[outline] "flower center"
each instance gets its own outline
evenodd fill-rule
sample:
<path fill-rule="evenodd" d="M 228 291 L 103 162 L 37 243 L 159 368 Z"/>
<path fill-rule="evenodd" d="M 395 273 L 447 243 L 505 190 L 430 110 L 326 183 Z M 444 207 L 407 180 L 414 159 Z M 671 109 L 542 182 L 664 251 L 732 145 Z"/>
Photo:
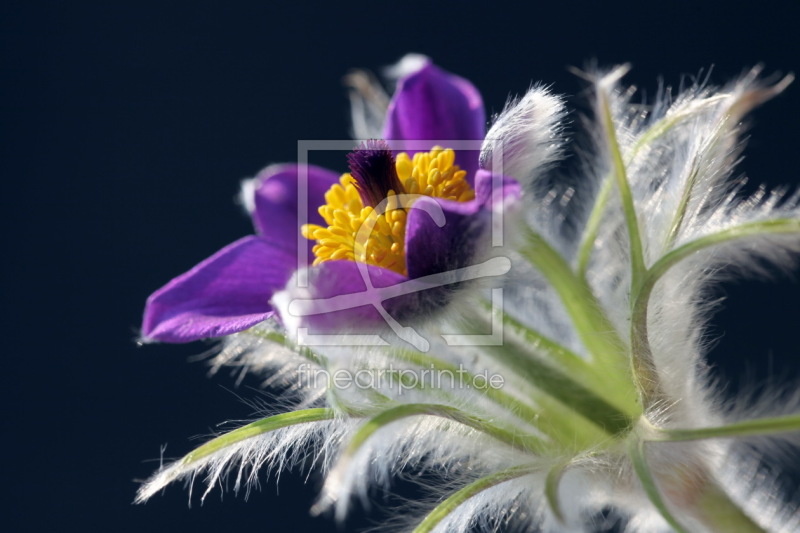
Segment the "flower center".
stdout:
<path fill-rule="evenodd" d="M 465 178 L 467 173 L 454 164 L 456 152 L 436 146 L 431 151 L 414 154 L 413 159 L 403 152 L 398 154 L 395 161 L 385 141 L 370 141 L 347 156 L 351 171 L 342 175 L 338 184 L 331 187 L 325 194 L 326 203 L 317 210 L 329 226 L 306 224 L 301 229 L 303 236 L 317 243 L 312 249 L 315 256 L 314 265 L 330 260 L 353 260 L 389 269 L 407 276 L 405 257 L 405 239 L 407 210 L 420 195 L 462 202 L 474 199 L 474 191 Z"/>

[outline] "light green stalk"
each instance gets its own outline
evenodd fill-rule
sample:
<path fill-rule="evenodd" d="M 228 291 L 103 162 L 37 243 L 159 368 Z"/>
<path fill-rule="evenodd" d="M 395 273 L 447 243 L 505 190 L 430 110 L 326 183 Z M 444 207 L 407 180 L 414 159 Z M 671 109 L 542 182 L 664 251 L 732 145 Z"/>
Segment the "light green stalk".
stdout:
<path fill-rule="evenodd" d="M 471 498 L 488 489 L 505 482 L 536 472 L 539 468 L 535 466 L 517 466 L 484 477 L 470 484 L 453 494 L 429 513 L 420 525 L 415 528 L 413 533 L 429 533 L 461 505 Z"/>
<path fill-rule="evenodd" d="M 192 451 L 181 459 L 182 465 L 190 465 L 202 459 L 233 445 L 248 439 L 283 428 L 298 424 L 316 422 L 333 419 L 335 415 L 334 410 L 329 408 L 312 408 L 272 416 L 253 422 L 242 427 L 219 436 Z"/>

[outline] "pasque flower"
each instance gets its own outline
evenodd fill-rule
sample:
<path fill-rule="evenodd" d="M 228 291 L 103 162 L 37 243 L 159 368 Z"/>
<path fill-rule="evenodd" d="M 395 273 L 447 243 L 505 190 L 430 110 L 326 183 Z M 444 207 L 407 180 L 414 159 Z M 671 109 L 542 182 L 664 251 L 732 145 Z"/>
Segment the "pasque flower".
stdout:
<path fill-rule="evenodd" d="M 724 265 L 762 274 L 765 264 L 795 269 L 800 251 L 800 194 L 761 189 L 749 196 L 730 178 L 741 151 L 742 118 L 750 109 L 781 92 L 790 78 L 771 86 L 759 81 L 756 69 L 722 89 L 698 84 L 674 96 L 664 93 L 648 106 L 631 103 L 634 91 L 620 85 L 627 67 L 586 75 L 592 84 L 594 117 L 585 121 L 593 145 L 582 148 L 584 163 L 570 174 L 557 164 L 565 146 L 563 101 L 538 85 L 506 106 L 486 133 L 479 158 L 459 159 L 459 153 L 433 147 L 404 156 L 392 142 L 429 136 L 483 138 L 480 98 L 470 84 L 420 60 L 402 78 L 385 122 L 384 141 L 369 141 L 351 154 L 345 177 L 309 168 L 310 200 L 318 202 L 320 216 L 301 228 L 295 214 L 296 168 L 271 169 L 255 195 L 258 235 L 238 242 L 156 293 L 149 302 L 144 335 L 175 341 L 229 333 L 213 364 L 240 366 L 284 387 L 280 406 L 268 408 L 252 423 L 223 434 L 156 472 L 141 488 L 137 500 L 145 501 L 171 482 L 206 475 L 207 493 L 228 475 L 236 492 L 257 485 L 259 475 L 294 466 L 317 466 L 326 477 L 315 511 L 345 516 L 353 499 L 370 500 L 372 486 L 389 489 L 392 479 L 410 470 L 429 496 L 385 525 L 425 532 L 515 527 L 545 531 L 590 531 L 600 513 L 612 513 L 628 532 L 792 532 L 800 530 L 800 511 L 760 466 L 800 447 L 800 398 L 791 389 L 731 400 L 706 374 L 704 328 L 709 312 L 706 291 Z M 302 345 L 287 331 L 289 300 L 303 296 L 291 288 L 298 232 L 308 237 L 309 289 L 318 308 L 355 287 L 363 268 L 390 287 L 459 269 L 480 259 L 496 205 L 491 197 L 513 197 L 515 211 L 503 219 L 507 241 L 500 251 L 511 266 L 498 283 L 457 290 L 421 285 L 425 297 L 402 301 L 392 311 L 408 319 L 429 342 L 428 350 L 414 349 L 396 339 L 379 346 Z M 381 90 L 359 74 L 353 96 L 356 135 L 371 139 L 383 113 Z M 334 306 L 315 316 L 333 332 L 348 333 L 371 317 Z M 366 222 L 375 242 L 356 240 L 351 232 Z M 437 207 L 448 223 L 435 224 Z M 414 214 L 426 201 L 433 210 Z M 264 303 L 272 297 L 278 313 Z"/>
<path fill-rule="evenodd" d="M 420 57 L 399 81 L 397 91 L 388 107 L 382 139 L 365 142 L 348 157 L 350 172 L 342 176 L 319 167 L 290 165 L 268 168 L 256 178 L 253 219 L 257 234 L 238 240 L 155 292 L 147 302 L 142 330 L 145 339 L 172 342 L 185 342 L 242 331 L 274 315 L 273 295 L 284 289 L 295 271 L 312 263 L 311 287 L 302 291 L 320 300 L 352 294 L 347 312 L 340 313 L 311 309 L 304 323 L 316 324 L 328 330 L 365 320 L 372 323 L 383 319 L 368 305 L 367 281 L 374 287 L 385 287 L 439 273 L 447 273 L 470 265 L 479 251 L 481 239 L 491 221 L 490 212 L 495 204 L 518 196 L 519 188 L 514 180 L 478 168 L 479 150 L 455 151 L 433 145 L 438 140 L 476 141 L 478 148 L 485 133 L 485 114 L 480 94 L 468 81 L 445 72 Z M 394 318 L 407 319 L 429 314 L 444 306 L 452 293 L 448 283 L 439 283 L 435 288 L 410 290 L 385 302 L 387 310 Z M 309 216 L 307 221 L 298 220 L 298 187 L 305 187 Z M 416 141 L 415 146 L 427 146 L 429 150 L 392 151 L 389 143 L 402 146 L 402 141 Z M 298 253 L 298 235 L 301 231 L 309 240 L 308 253 Z"/>

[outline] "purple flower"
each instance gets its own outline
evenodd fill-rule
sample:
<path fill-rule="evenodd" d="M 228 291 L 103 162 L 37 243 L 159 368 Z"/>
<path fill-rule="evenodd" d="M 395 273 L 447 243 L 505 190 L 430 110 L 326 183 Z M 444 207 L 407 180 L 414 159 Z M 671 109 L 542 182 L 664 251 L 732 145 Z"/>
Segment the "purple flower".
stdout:
<path fill-rule="evenodd" d="M 349 174 L 342 175 L 319 167 L 290 165 L 266 168 L 257 178 L 253 216 L 256 234 L 236 241 L 153 293 L 147 301 L 142 328 L 144 339 L 171 342 L 185 342 L 242 331 L 277 314 L 285 322 L 293 320 L 291 300 L 298 300 L 302 313 L 296 322 L 328 331 L 352 329 L 354 324 L 376 324 L 382 317 L 375 299 L 392 318 L 399 320 L 421 319 L 446 305 L 463 279 L 458 270 L 470 266 L 484 246 L 495 200 L 519 196 L 518 183 L 478 167 L 478 150 L 445 150 L 434 145 L 456 140 L 481 141 L 485 134 L 485 116 L 481 96 L 469 81 L 447 73 L 426 60 L 418 69 L 400 79 L 385 119 L 384 141 L 369 141 L 348 156 Z M 298 220 L 298 174 L 307 171 L 308 220 Z M 299 288 L 292 277 L 307 266 L 308 287 Z M 412 147 L 426 146 L 426 150 L 403 150 L 403 141 L 416 141 Z M 308 238 L 308 243 L 298 244 L 300 232 Z"/>

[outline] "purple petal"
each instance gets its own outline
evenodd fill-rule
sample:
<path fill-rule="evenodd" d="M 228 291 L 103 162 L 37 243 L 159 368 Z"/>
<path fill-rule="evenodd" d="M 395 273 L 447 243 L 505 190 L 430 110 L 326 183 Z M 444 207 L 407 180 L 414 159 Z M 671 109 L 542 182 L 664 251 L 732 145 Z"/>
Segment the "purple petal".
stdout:
<path fill-rule="evenodd" d="M 458 202 L 429 197 L 420 198 L 410 207 L 406 229 L 406 260 L 410 277 L 379 267 L 351 261 L 329 261 L 308 270 L 308 288 L 298 288 L 293 280 L 273 300 L 287 327 L 309 327 L 309 334 L 342 333 L 383 334 L 390 324 L 379 309 L 383 310 L 402 327 L 425 320 L 448 304 L 463 283 L 472 278 L 462 269 L 473 266 L 480 251 L 491 246 L 490 235 L 492 208 L 503 200 L 509 202 L 519 196 L 519 185 L 515 180 L 480 170 L 476 177 L 477 195 L 475 201 Z"/>
<path fill-rule="evenodd" d="M 286 290 L 276 294 L 273 302 L 287 328 L 295 335 L 300 334 L 295 328 L 308 328 L 309 334 L 377 334 L 385 337 L 390 327 L 395 330 L 423 322 L 442 310 L 452 299 L 459 284 L 463 282 L 462 272 L 439 273 L 421 279 L 410 279 L 390 270 L 351 261 L 328 261 L 308 270 L 309 287 L 297 288 L 292 280 L 287 285 Z"/>
<path fill-rule="evenodd" d="M 491 226 L 492 206 L 500 207 L 501 202 L 509 202 L 517 198 L 520 192 L 519 184 L 511 178 L 492 174 L 482 169 L 476 176 L 476 198 L 468 202 L 458 202 L 429 197 L 419 199 L 413 204 L 408 214 L 405 243 L 406 261 L 409 277 L 414 278 L 450 271 L 468 266 L 476 262 L 476 255 L 479 250 L 492 246 L 487 231 Z M 430 216 L 440 210 L 444 217 L 444 223 Z"/>
<path fill-rule="evenodd" d="M 318 212 L 318 208 L 325 203 L 324 194 L 333 184 L 338 182 L 339 175 L 331 171 L 311 165 L 307 166 L 307 183 L 308 215 L 307 220 L 298 220 L 298 196 L 300 165 L 284 165 L 277 167 L 268 167 L 255 178 L 262 181 L 255 192 L 255 204 L 254 223 L 259 234 L 291 254 L 296 254 L 302 224 L 309 223 L 324 225 L 324 221 Z M 311 257 L 310 250 L 314 243 L 308 240 L 309 257 Z"/>
<path fill-rule="evenodd" d="M 389 294 L 382 290 L 410 280 L 404 276 L 384 268 L 353 261 L 328 261 L 308 270 L 309 288 L 297 288 L 293 280 L 288 283 L 285 291 L 275 298 L 285 324 L 291 326 L 309 327 L 312 334 L 323 333 L 375 333 L 387 325 L 374 305 L 381 305 L 394 316 L 396 308 L 404 309 L 403 301 L 408 302 L 408 297 L 389 298 Z"/>
<path fill-rule="evenodd" d="M 405 239 L 406 255 L 406 263 L 409 277 L 414 278 L 452 270 L 466 266 L 475 255 L 476 243 L 490 222 L 489 212 L 483 212 L 481 204 L 476 201 L 460 202 L 425 197 L 417 200 L 412 206 L 408 214 Z M 444 223 L 440 226 L 430 214 L 439 210 L 444 214 Z"/>
<path fill-rule="evenodd" d="M 490 170 L 481 169 L 476 173 L 475 180 L 475 185 L 476 201 L 483 205 L 489 205 L 501 208 L 506 202 L 511 203 L 520 197 L 521 193 L 521 185 L 516 179 L 498 174 L 493 174 Z"/>
<path fill-rule="evenodd" d="M 190 270 L 174 279 L 151 295 L 146 304 L 142 329 L 144 339 L 178 343 L 189 342 L 197 339 L 221 336 L 244 330 L 266 319 L 274 312 L 269 300 L 276 291 L 283 288 L 297 266 L 297 257 L 259 236 L 249 236 L 232 243 Z"/>
<path fill-rule="evenodd" d="M 400 80 L 387 112 L 384 134 L 385 140 L 432 141 L 430 148 L 435 144 L 450 140 L 471 140 L 480 141 L 484 139 L 486 118 L 481 96 L 477 89 L 467 80 L 446 72 L 428 62 L 422 68 Z M 472 150 L 456 150 L 457 156 L 456 162 L 472 177 L 478 168 L 479 146 Z M 412 154 L 422 150 L 403 150 Z"/>

